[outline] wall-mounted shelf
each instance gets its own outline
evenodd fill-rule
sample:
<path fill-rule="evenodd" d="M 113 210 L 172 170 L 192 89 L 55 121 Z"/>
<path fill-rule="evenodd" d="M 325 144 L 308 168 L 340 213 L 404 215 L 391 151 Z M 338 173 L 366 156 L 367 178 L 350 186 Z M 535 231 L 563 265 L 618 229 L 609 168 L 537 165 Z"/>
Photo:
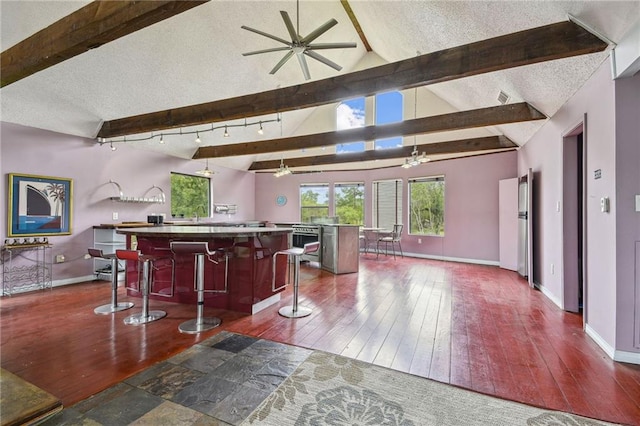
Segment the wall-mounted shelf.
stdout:
<path fill-rule="evenodd" d="M 163 190 L 159 187 L 154 185 L 145 192 L 142 197 L 136 197 L 126 196 L 123 194 L 121 186 L 117 182 L 110 180 L 109 182 L 117 187 L 119 195 L 108 198 L 113 201 L 129 203 L 150 203 L 163 204 L 167 201 Z M 155 190 L 160 193 L 152 195 L 148 195 Z"/>

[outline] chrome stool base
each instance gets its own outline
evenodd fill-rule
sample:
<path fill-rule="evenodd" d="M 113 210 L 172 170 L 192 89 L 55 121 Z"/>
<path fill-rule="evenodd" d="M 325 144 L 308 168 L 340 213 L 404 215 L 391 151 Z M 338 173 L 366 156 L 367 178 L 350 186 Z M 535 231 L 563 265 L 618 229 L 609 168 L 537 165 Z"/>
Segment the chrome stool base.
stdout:
<path fill-rule="evenodd" d="M 279 312 L 280 315 L 289 318 L 299 318 L 308 316 L 312 313 L 312 309 L 302 306 L 297 306 L 297 308 L 293 306 L 287 306 L 280 309 Z"/>
<path fill-rule="evenodd" d="M 194 334 L 209 330 L 218 327 L 221 323 L 221 319 L 216 317 L 206 317 L 199 320 L 195 319 L 189 320 L 184 322 L 179 325 L 179 331 L 183 333 L 190 334 Z"/>
<path fill-rule="evenodd" d="M 135 304 L 131 302 L 122 302 L 115 305 L 111 304 L 106 304 L 95 308 L 94 311 L 95 314 L 102 314 L 104 315 L 125 310 L 132 308 Z"/>
<path fill-rule="evenodd" d="M 165 311 L 158 310 L 148 311 L 148 313 L 146 316 L 142 313 L 130 315 L 123 320 L 126 325 L 139 325 L 148 323 L 162 318 L 167 315 Z"/>

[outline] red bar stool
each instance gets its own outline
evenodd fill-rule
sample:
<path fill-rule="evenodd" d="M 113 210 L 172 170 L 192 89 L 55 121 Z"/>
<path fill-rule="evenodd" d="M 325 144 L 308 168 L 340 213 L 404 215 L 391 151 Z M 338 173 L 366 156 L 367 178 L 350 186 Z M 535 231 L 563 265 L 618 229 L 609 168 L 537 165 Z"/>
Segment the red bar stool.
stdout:
<path fill-rule="evenodd" d="M 307 316 L 311 314 L 312 310 L 307 307 L 302 307 L 298 306 L 299 281 L 300 267 L 300 260 L 303 255 L 315 252 L 319 249 L 320 244 L 317 240 L 316 242 L 306 243 L 303 248 L 298 247 L 294 247 L 284 250 L 276 252 L 273 256 L 273 265 L 272 269 L 273 273 L 272 280 L 272 291 L 276 291 L 286 287 L 288 283 L 276 288 L 275 286 L 276 268 L 276 259 L 278 255 L 293 256 L 294 260 L 294 287 L 293 302 L 292 306 L 283 307 L 279 310 L 279 314 L 285 317 L 292 318 L 298 318 Z"/>
<path fill-rule="evenodd" d="M 91 257 L 110 260 L 111 270 L 111 286 L 112 288 L 111 303 L 99 306 L 94 309 L 94 314 L 108 314 L 129 309 L 133 307 L 135 303 L 129 302 L 124 302 L 118 303 L 117 298 L 118 276 L 118 260 L 115 254 L 104 254 L 101 249 L 89 248 L 88 252 Z"/>
<path fill-rule="evenodd" d="M 226 249 L 222 248 L 211 252 L 207 242 L 175 241 L 170 243 L 171 251 L 175 254 L 190 254 L 195 256 L 194 275 L 194 289 L 197 293 L 197 318 L 183 322 L 179 327 L 179 332 L 193 334 L 212 329 L 221 325 L 221 319 L 216 317 L 204 317 L 204 293 L 228 293 L 228 254 Z M 207 260 L 217 265 L 220 261 L 214 257 L 223 254 L 225 263 L 224 280 L 224 290 L 204 290 L 204 281 L 205 255 Z"/>
<path fill-rule="evenodd" d="M 153 262 L 161 258 L 157 256 L 145 255 L 136 250 L 116 250 L 116 255 L 117 259 L 129 261 L 134 261 L 142 264 L 143 277 L 141 285 L 142 301 L 143 304 L 141 313 L 128 316 L 124 319 L 124 323 L 128 325 L 140 325 L 160 319 L 166 316 L 166 312 L 159 310 L 149 311 L 149 294 L 152 283 L 150 273 Z"/>

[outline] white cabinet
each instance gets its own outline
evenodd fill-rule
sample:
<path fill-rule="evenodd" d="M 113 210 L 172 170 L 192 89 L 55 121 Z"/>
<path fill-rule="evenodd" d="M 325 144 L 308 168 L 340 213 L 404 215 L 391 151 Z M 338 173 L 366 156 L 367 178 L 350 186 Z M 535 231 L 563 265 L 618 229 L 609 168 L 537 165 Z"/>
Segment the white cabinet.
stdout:
<path fill-rule="evenodd" d="M 126 236 L 122 234 L 118 234 L 115 228 L 109 227 L 94 227 L 94 248 L 99 249 L 105 254 L 110 254 L 115 253 L 116 249 L 126 249 Z M 94 271 L 98 279 L 111 280 L 111 261 L 94 257 Z M 124 262 L 119 260 L 118 264 L 119 280 L 124 280 Z"/>

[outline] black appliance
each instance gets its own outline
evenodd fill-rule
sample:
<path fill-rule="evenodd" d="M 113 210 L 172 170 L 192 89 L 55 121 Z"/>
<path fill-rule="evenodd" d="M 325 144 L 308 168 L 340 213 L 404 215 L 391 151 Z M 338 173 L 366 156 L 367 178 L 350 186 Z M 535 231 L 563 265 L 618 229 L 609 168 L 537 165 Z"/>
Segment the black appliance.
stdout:
<path fill-rule="evenodd" d="M 318 241 L 322 248 L 322 227 L 314 224 L 297 224 L 292 226 L 293 230 L 292 237 L 292 246 L 301 248 L 307 243 Z M 321 250 L 302 256 L 302 260 L 317 262 L 321 262 Z"/>

